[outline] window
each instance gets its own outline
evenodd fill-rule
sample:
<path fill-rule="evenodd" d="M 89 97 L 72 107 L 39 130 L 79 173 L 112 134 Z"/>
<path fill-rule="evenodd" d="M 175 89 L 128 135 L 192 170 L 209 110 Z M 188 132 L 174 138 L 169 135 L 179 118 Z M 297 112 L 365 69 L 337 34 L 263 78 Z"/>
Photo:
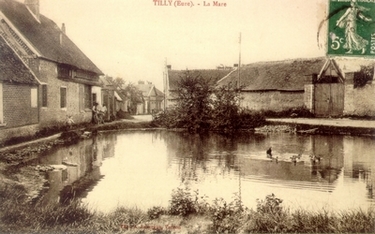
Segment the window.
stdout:
<path fill-rule="evenodd" d="M 31 107 L 33 108 L 37 108 L 38 104 L 38 99 L 37 94 L 38 96 L 37 89 L 38 88 L 31 88 Z"/>
<path fill-rule="evenodd" d="M 61 78 L 70 78 L 70 70 L 69 68 L 65 66 L 59 65 L 58 68 L 58 77 Z"/>
<path fill-rule="evenodd" d="M 60 107 L 62 108 L 66 108 L 67 106 L 67 92 L 66 87 L 60 87 Z"/>
<path fill-rule="evenodd" d="M 79 101 L 80 109 L 83 110 L 91 109 L 92 107 L 92 100 L 94 100 L 97 98 L 95 97 L 94 97 L 91 90 L 91 86 L 87 85 L 85 85 L 81 84 L 79 88 Z"/>
<path fill-rule="evenodd" d="M 96 93 L 92 93 L 92 102 L 97 102 L 97 94 Z"/>
<path fill-rule="evenodd" d="M 41 91 L 42 93 L 42 107 L 47 107 L 47 86 L 48 85 L 44 84 L 43 83 Z"/>
<path fill-rule="evenodd" d="M 92 108 L 91 93 L 91 86 L 85 85 L 84 86 L 84 108 L 92 109 L 90 108 Z"/>

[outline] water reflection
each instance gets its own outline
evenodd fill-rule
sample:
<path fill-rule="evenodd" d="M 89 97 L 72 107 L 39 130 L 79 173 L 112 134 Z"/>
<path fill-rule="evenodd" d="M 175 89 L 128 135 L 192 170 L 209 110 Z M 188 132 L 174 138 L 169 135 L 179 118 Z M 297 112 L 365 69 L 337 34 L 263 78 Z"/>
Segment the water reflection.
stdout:
<path fill-rule="evenodd" d="M 46 165 L 53 165 L 56 169 L 46 172 L 46 177 L 48 182 L 49 188 L 42 196 L 38 202 L 48 204 L 60 202 L 64 203 L 67 202 L 75 197 L 84 195 L 88 188 L 93 186 L 103 177 L 100 171 L 100 167 L 104 159 L 114 157 L 114 146 L 116 143 L 116 135 L 114 134 L 104 135 L 100 134 L 90 139 L 85 139 L 78 144 L 63 147 L 56 149 L 53 153 L 49 152 L 48 155 L 42 155 L 39 159 L 39 164 Z"/>
<path fill-rule="evenodd" d="M 302 208 L 311 210 L 320 209 L 331 209 L 335 210 L 357 208 L 365 209 L 375 204 L 372 190 L 375 180 L 375 159 L 373 155 L 375 148 L 373 139 L 364 137 L 281 134 L 253 134 L 249 133 L 238 135 L 234 138 L 228 138 L 217 134 L 199 135 L 162 131 L 138 132 L 103 133 L 91 139 L 87 139 L 75 145 L 59 149 L 51 155 L 39 158 L 41 164 L 63 165 L 59 169 L 49 172 L 47 176 L 50 185 L 43 197 L 44 203 L 57 202 L 64 202 L 76 196 L 83 197 L 83 201 L 95 209 L 106 212 L 115 209 L 118 205 L 133 206 L 146 209 L 158 205 L 167 206 L 172 189 L 179 187 L 188 187 L 194 190 L 199 189 L 200 194 L 205 194 L 211 199 L 222 197 L 227 200 L 232 200 L 234 193 L 239 193 L 245 205 L 249 207 L 255 207 L 257 198 L 263 199 L 267 194 L 274 193 L 284 200 L 284 204 L 294 209 Z M 265 150 L 272 145 L 273 155 L 278 157 L 278 162 L 267 159 Z M 290 158 L 298 154 L 302 155 L 297 162 L 293 163 Z M 320 161 L 311 161 L 310 155 L 321 157 Z"/>

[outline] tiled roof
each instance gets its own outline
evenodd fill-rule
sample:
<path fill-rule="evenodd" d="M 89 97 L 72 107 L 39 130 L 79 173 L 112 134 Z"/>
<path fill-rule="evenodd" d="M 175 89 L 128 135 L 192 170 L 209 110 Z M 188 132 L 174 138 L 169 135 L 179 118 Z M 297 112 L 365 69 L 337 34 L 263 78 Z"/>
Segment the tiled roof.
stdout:
<path fill-rule="evenodd" d="M 44 16 L 40 14 L 40 23 L 36 20 L 24 4 L 11 0 L 0 0 L 0 10 L 11 22 L 17 29 L 35 48 L 43 58 L 54 61 L 58 63 L 71 65 L 77 68 L 99 74 L 103 74 L 101 70 L 64 34 L 56 24 L 56 23 Z M 62 38 L 62 43 L 60 43 L 60 35 Z"/>
<path fill-rule="evenodd" d="M 208 80 L 213 86 L 218 81 L 229 74 L 233 70 L 223 69 L 210 69 L 206 70 L 189 70 L 190 75 L 195 76 L 201 76 L 203 79 Z M 172 90 L 177 90 L 178 82 L 184 77 L 187 70 L 169 70 L 168 73 L 169 85 L 169 89 Z"/>
<path fill-rule="evenodd" d="M 142 94 L 144 97 L 153 96 L 150 92 L 152 91 L 156 93 L 154 94 L 157 96 L 164 96 L 164 94 L 159 90 L 151 83 L 144 84 L 146 83 L 140 84 L 139 83 L 135 86 L 142 92 Z"/>
<path fill-rule="evenodd" d="M 12 82 L 16 83 L 29 84 L 33 84 L 37 85 L 38 83 L 36 79 L 29 69 L 9 46 L 1 35 L 0 38 L 0 81 Z"/>
<path fill-rule="evenodd" d="M 164 93 L 155 87 L 156 96 L 164 96 Z"/>
<path fill-rule="evenodd" d="M 240 84 L 243 90 L 253 91 L 266 90 L 296 91 L 300 91 L 304 90 L 305 81 L 314 74 L 319 74 L 327 59 L 323 58 L 313 58 L 311 59 L 301 59 L 270 62 L 260 62 L 251 64 L 241 67 L 240 74 Z M 238 72 L 232 72 L 227 78 L 222 80 L 218 85 L 237 84 L 238 76 Z"/>
<path fill-rule="evenodd" d="M 140 92 L 141 90 L 141 92 L 144 97 L 148 96 L 149 93 L 151 88 L 153 87 L 153 84 L 149 83 L 144 84 L 146 83 L 139 83 L 135 86 L 137 87 Z"/>

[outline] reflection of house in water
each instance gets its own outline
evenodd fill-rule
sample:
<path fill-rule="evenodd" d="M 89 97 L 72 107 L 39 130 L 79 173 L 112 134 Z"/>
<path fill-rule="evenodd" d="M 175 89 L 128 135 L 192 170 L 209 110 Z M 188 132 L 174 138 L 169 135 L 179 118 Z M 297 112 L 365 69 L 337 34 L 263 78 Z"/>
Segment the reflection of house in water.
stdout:
<path fill-rule="evenodd" d="M 104 158 L 110 157 L 114 157 L 114 146 L 116 139 L 114 134 L 94 136 L 92 139 L 86 139 L 77 144 L 60 148 L 50 155 L 40 158 L 40 164 L 49 165 L 57 165 L 55 170 L 47 172 L 47 179 L 49 183 L 49 189 L 42 197 L 42 203 L 53 203 L 72 198 L 72 196 L 79 196 L 79 194 L 87 190 L 87 188 L 91 186 L 101 179 L 100 167 Z"/>
<path fill-rule="evenodd" d="M 373 143 L 373 139 L 364 137 L 362 138 L 355 138 L 348 136 L 344 137 L 345 146 L 344 151 L 345 157 L 344 170 L 344 174 L 346 178 L 354 178 L 360 180 L 364 180 L 366 184 L 367 189 L 369 198 L 373 198 L 373 189 L 375 185 L 375 157 L 374 159 L 375 146 Z"/>

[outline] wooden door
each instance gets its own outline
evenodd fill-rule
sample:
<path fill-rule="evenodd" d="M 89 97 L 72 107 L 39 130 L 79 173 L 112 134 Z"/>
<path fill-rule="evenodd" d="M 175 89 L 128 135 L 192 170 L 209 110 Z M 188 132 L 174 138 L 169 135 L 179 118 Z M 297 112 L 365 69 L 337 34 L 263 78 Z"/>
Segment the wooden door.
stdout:
<path fill-rule="evenodd" d="M 317 84 L 315 86 L 314 98 L 315 102 L 315 115 L 319 117 L 337 117 L 343 115 L 344 103 L 344 85 L 340 83 L 323 83 Z"/>

